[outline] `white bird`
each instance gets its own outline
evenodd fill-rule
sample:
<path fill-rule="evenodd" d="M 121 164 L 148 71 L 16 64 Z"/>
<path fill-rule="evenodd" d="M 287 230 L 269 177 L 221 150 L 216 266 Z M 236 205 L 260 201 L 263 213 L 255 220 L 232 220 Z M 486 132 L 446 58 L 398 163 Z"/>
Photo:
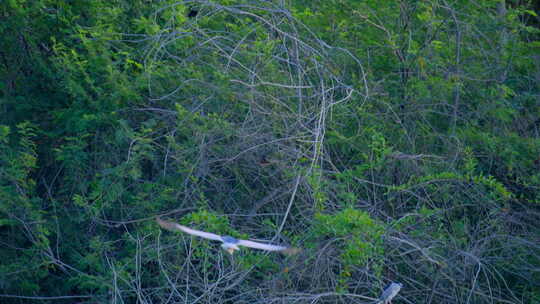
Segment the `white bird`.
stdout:
<path fill-rule="evenodd" d="M 300 249 L 277 245 L 273 245 L 246 240 L 240 240 L 230 236 L 222 236 L 215 234 L 207 232 L 197 230 L 193 229 L 187 227 L 176 223 L 165 221 L 156 216 L 157 223 L 163 228 L 170 231 L 181 231 L 193 235 L 212 240 L 221 241 L 222 243 L 221 247 L 225 250 L 231 254 L 233 254 L 235 250 L 240 250 L 239 246 L 243 246 L 258 249 L 269 251 L 277 251 L 288 254 L 292 254 L 297 253 Z"/>
<path fill-rule="evenodd" d="M 380 301 L 379 303 L 383 304 L 387 304 L 391 303 L 392 300 L 398 293 L 403 286 L 403 283 L 399 283 L 391 282 L 385 289 L 382 293 L 380 297 Z"/>

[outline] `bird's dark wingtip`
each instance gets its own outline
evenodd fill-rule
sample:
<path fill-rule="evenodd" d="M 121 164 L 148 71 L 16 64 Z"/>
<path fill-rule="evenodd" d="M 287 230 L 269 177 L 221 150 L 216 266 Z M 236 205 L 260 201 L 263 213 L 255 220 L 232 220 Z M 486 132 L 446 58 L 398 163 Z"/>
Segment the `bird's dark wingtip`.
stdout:
<path fill-rule="evenodd" d="M 294 247 L 289 247 L 281 251 L 283 254 L 290 255 L 294 255 L 300 253 L 302 250 L 300 248 Z"/>
<path fill-rule="evenodd" d="M 156 221 L 161 228 L 171 231 L 175 231 L 175 224 L 173 223 L 162 220 L 160 216 L 157 216 L 155 217 Z"/>

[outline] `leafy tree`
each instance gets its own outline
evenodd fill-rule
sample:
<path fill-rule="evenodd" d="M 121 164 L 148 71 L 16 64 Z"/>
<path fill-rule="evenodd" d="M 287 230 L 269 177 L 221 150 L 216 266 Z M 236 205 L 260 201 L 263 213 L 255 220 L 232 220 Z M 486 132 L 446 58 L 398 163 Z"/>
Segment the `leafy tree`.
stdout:
<path fill-rule="evenodd" d="M 394 303 L 532 303 L 540 301 L 538 238 L 540 167 L 539 110 L 540 83 L 538 9 L 534 1 L 389 1 L 385 0 L 269 1 L 251 0 L 189 1 L 113 1 L 15 0 L 0 2 L 0 235 L 0 295 L 2 303 L 49 302 L 113 303 L 141 302 L 271 303 L 276 302 L 373 302 L 390 280 L 405 284 Z M 245 250 L 230 258 L 212 242 L 159 230 L 153 219 L 160 214 L 187 225 L 237 237 L 266 239 L 303 248 L 298 255 L 285 256 Z"/>

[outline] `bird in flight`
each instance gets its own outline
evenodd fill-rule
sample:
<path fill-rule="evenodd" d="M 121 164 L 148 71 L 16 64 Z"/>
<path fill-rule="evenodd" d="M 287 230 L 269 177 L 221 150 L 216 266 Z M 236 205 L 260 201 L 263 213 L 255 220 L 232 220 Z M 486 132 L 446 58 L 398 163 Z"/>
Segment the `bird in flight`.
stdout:
<path fill-rule="evenodd" d="M 403 286 L 403 283 L 399 283 L 391 282 L 385 289 L 382 293 L 380 298 L 380 302 L 379 303 L 383 304 L 387 304 L 391 303 L 392 300 L 398 293 Z"/>
<path fill-rule="evenodd" d="M 230 236 L 222 236 L 207 232 L 197 230 L 175 223 L 162 220 L 160 217 L 156 217 L 157 223 L 164 229 L 171 231 L 179 231 L 211 240 L 221 241 L 222 243 L 221 247 L 230 254 L 233 254 L 235 250 L 240 250 L 239 246 L 243 246 L 258 249 L 269 251 L 276 251 L 288 254 L 298 253 L 299 249 L 290 247 L 262 243 L 246 240 L 237 239 Z"/>

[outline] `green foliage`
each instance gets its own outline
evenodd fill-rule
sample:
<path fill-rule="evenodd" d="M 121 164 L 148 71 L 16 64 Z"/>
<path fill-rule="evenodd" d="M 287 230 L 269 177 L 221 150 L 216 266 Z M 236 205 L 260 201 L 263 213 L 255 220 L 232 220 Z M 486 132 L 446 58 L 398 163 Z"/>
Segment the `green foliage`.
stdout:
<path fill-rule="evenodd" d="M 533 1 L 453 1 L 328 0 L 292 1 L 119 1 L 11 0 L 0 2 L 0 239 L 0 295 L 38 296 L 53 304 L 56 296 L 85 295 L 91 298 L 67 298 L 74 303 L 151 302 L 245 303 L 323 301 L 331 303 L 356 301 L 351 295 L 377 296 L 383 282 L 400 281 L 406 286 L 394 301 L 462 303 L 534 303 L 539 298 L 537 241 L 540 174 L 538 27 L 538 7 Z M 166 213 L 183 224 L 220 234 L 297 244 L 305 250 L 293 258 L 247 249 L 230 258 L 215 243 L 181 234 L 159 232 L 153 216 Z M 23 299 L 3 297 L 1 303 L 20 303 Z"/>
<path fill-rule="evenodd" d="M 376 276 L 380 276 L 382 272 L 384 252 L 382 236 L 385 230 L 383 226 L 370 217 L 366 212 L 348 207 L 337 213 L 332 215 L 319 213 L 315 215 L 314 220 L 313 235 L 315 238 L 328 237 L 338 240 L 340 251 L 340 260 L 343 265 L 339 276 L 344 279 L 351 277 L 351 273 L 355 266 L 365 267 L 371 270 Z"/>
<path fill-rule="evenodd" d="M 16 132 L 10 135 L 10 128 L 6 126 L 1 126 L 2 133 L 0 139 L 0 232 L 2 239 L 7 241 L 10 246 L 1 246 L 0 255 L 10 263 L 2 263 L 0 267 L 0 274 L 3 285 L 10 289 L 23 293 L 39 292 L 42 287 L 39 283 L 41 279 L 46 278 L 48 271 L 48 262 L 43 254 L 51 248 L 49 239 L 50 233 L 48 225 L 44 222 L 43 212 L 40 207 L 41 200 L 36 193 L 36 181 L 32 178 L 37 167 L 37 156 L 35 139 L 37 130 L 35 126 L 28 122 L 22 122 L 17 125 Z M 9 273 L 20 273 L 20 276 L 10 276 Z"/>
<path fill-rule="evenodd" d="M 227 218 L 223 216 L 219 216 L 206 210 L 199 210 L 201 211 L 191 213 L 183 217 L 181 222 L 186 225 L 202 225 L 200 229 L 211 231 L 216 234 L 229 235 L 234 236 L 234 234 L 239 235 L 232 230 L 231 229 L 230 224 Z"/>

